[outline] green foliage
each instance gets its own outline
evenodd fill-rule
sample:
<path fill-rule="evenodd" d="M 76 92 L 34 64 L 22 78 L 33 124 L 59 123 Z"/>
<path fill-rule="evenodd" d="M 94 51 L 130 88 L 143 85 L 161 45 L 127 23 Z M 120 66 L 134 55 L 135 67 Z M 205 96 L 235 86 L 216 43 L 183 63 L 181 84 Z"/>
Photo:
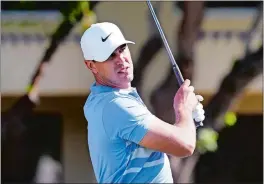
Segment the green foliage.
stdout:
<path fill-rule="evenodd" d="M 60 11 L 64 18 L 68 20 L 73 24 L 77 22 L 83 15 L 84 14 L 89 14 L 90 10 L 90 8 L 89 1 L 52 1 L 48 2 L 34 1 L 18 1 L 16 2 L 9 2 L 6 4 L 8 8 L 6 10 L 10 9 L 11 10 L 27 10 L 31 11 L 38 10 L 56 10 Z"/>
<path fill-rule="evenodd" d="M 69 10 L 69 14 L 66 14 L 66 18 L 68 18 L 73 25 L 74 22 L 75 24 L 78 19 L 76 18 L 82 14 L 86 14 L 84 13 L 88 14 L 89 12 L 89 3 L 86 1 L 82 1 L 80 2 L 76 2 L 76 4 L 74 8 L 70 11 Z"/>
<path fill-rule="evenodd" d="M 30 9 L 34 10 L 36 7 L 36 1 L 20 1 L 16 6 L 16 8 L 20 9 L 24 9 L 22 10 L 26 9 Z"/>
<path fill-rule="evenodd" d="M 219 135 L 216 131 L 210 128 L 203 128 L 198 132 L 197 147 L 198 151 L 203 154 L 204 153 L 208 152 L 207 151 L 211 152 L 215 152 L 217 150 L 218 146 L 217 142 Z"/>
<path fill-rule="evenodd" d="M 233 112 L 227 112 L 224 117 L 226 127 L 227 126 L 234 126 L 236 124 L 237 120 L 236 114 Z"/>

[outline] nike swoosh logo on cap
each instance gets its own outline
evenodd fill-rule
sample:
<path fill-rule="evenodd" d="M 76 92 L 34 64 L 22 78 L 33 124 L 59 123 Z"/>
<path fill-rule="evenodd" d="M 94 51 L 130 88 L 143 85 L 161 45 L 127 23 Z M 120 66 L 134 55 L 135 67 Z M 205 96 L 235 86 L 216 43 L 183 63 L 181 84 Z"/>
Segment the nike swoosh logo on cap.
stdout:
<path fill-rule="evenodd" d="M 110 33 L 107 37 L 104 38 L 102 37 L 101 36 L 102 42 L 105 42 L 109 37 L 112 33 Z"/>

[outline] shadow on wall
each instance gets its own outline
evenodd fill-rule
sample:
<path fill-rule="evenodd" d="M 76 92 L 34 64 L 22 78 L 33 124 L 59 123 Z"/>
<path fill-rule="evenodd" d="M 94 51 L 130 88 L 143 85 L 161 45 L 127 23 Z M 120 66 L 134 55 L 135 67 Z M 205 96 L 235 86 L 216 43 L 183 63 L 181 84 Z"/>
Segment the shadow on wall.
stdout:
<path fill-rule="evenodd" d="M 255 182 L 263 182 L 263 114 L 253 115 L 246 115 L 240 114 L 238 116 L 238 120 L 235 126 L 228 128 L 222 130 L 219 135 L 218 148 L 217 152 L 213 153 L 209 153 L 202 156 L 199 161 L 196 168 L 196 181 L 199 182 L 248 182 L 250 183 Z"/>
<path fill-rule="evenodd" d="M 21 121 L 22 131 L 18 134 L 10 136 L 9 135 L 3 140 L 2 138 L 2 157 L 1 170 L 2 182 L 33 182 L 39 183 L 58 182 L 62 182 L 62 157 L 61 153 L 62 133 L 62 118 L 61 114 L 53 112 L 35 112 Z M 13 129 L 17 128 L 16 126 L 12 126 Z"/>
<path fill-rule="evenodd" d="M 96 182 L 87 147 L 87 138 L 86 123 L 82 109 L 86 97 L 43 97 L 40 106 L 36 109 L 41 112 L 35 113 L 33 117 L 27 119 L 27 123 L 31 128 L 28 134 L 29 136 L 22 139 L 18 139 L 16 143 L 19 147 L 12 148 L 23 152 L 14 152 L 15 155 L 5 155 L 10 157 L 18 155 L 17 159 L 22 158 L 22 153 L 29 155 L 20 161 L 13 161 L 13 166 L 11 162 L 4 158 L 4 154 L 8 151 L 2 147 L 2 181 L 4 177 L 3 172 L 8 172 L 8 167 L 11 174 L 22 181 L 28 181 L 35 177 L 36 170 L 46 173 L 46 170 L 41 167 L 37 167 L 39 160 L 45 163 L 51 163 L 51 158 L 63 164 L 63 181 L 70 183 L 92 183 Z M 219 147 L 217 152 L 203 155 L 198 162 L 196 169 L 196 182 L 212 182 L 221 181 L 236 182 L 240 181 L 257 182 L 262 181 L 263 167 L 262 169 L 263 141 L 263 114 L 250 115 L 238 114 L 237 124 L 232 127 L 223 129 L 220 133 L 218 143 Z M 5 109 L 13 103 L 15 98 L 5 98 L 2 98 L 2 109 Z M 43 153 L 48 153 L 49 156 L 43 156 Z M 38 177 L 40 182 L 44 177 Z M 54 166 L 53 163 L 48 165 Z M 23 146 L 26 150 L 22 150 Z"/>

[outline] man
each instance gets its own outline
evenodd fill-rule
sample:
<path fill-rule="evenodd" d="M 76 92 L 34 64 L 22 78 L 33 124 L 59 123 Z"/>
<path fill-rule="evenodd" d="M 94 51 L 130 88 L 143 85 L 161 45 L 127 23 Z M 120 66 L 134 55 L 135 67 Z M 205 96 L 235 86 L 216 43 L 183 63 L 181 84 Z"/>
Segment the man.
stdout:
<path fill-rule="evenodd" d="M 96 82 L 91 87 L 91 92 L 84 106 L 84 115 L 88 122 L 88 142 L 92 163 L 97 181 L 101 183 L 172 183 L 173 181 L 167 153 L 179 157 L 186 157 L 192 155 L 195 148 L 196 140 L 196 130 L 193 118 L 197 121 L 204 121 L 204 113 L 201 103 L 202 97 L 194 94 L 194 88 L 190 85 L 190 81 L 186 80 L 175 95 L 173 104 L 175 111 L 176 120 L 173 126 L 159 119 L 150 112 L 142 101 L 135 88 L 130 87 L 133 79 L 133 65 L 130 53 L 127 44 L 132 42 L 126 40 L 118 27 L 114 24 L 107 22 L 92 24 L 92 26 L 84 32 L 80 42 L 86 66 L 93 73 Z"/>

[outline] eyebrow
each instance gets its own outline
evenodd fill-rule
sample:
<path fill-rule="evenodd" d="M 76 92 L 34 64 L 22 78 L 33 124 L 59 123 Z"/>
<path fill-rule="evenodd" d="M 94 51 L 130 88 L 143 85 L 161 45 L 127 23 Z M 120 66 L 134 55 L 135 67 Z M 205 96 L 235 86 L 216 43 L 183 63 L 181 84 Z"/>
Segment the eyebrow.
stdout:
<path fill-rule="evenodd" d="M 124 44 L 120 46 L 112 52 L 110 56 L 116 52 L 116 51 L 125 47 L 126 47 L 126 44 Z"/>
<path fill-rule="evenodd" d="M 126 44 L 123 44 L 119 46 L 114 52 L 115 52 L 119 49 L 126 47 Z"/>
<path fill-rule="evenodd" d="M 115 52 L 119 49 L 121 49 L 127 46 L 127 44 L 123 44 L 121 45 L 111 53 L 111 54 L 108 58 L 107 60 L 109 60 L 110 57 L 114 54 L 115 54 Z"/>

